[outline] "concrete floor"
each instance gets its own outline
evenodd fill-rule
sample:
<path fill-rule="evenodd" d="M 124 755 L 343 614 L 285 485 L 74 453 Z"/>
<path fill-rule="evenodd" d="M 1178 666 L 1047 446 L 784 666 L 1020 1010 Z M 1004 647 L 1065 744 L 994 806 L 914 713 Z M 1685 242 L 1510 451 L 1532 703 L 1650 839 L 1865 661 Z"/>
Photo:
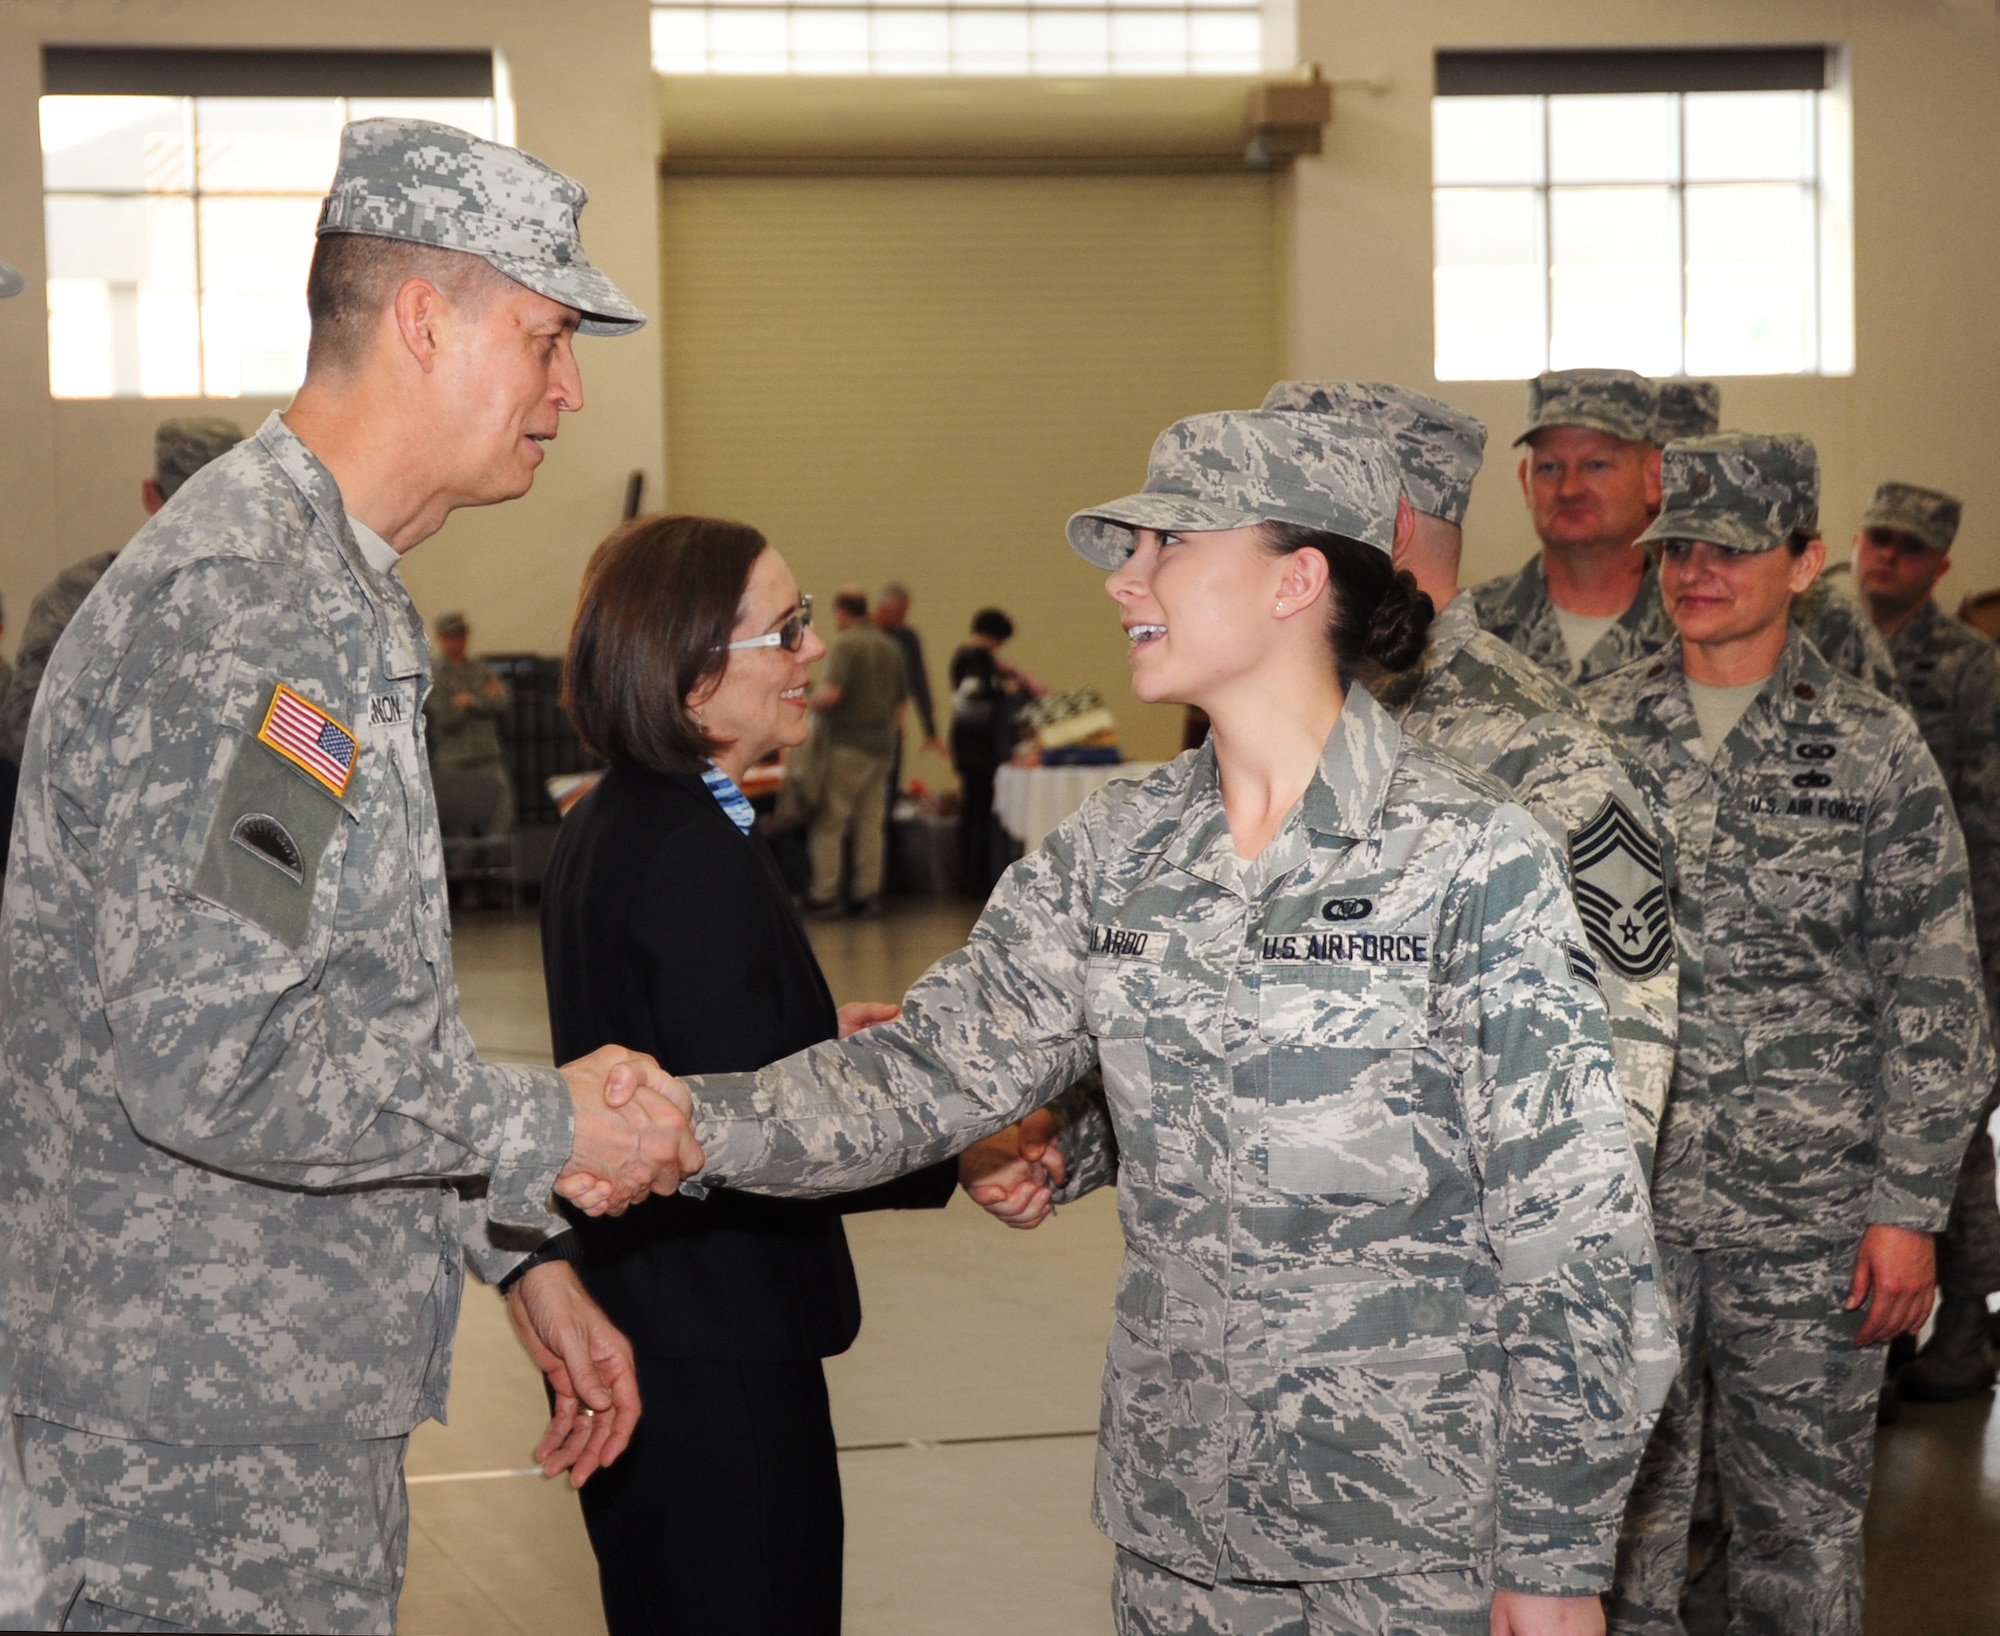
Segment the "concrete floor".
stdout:
<path fill-rule="evenodd" d="M 1014 1636 L 1104 1636 L 1111 1549 L 1088 1523 L 1098 1379 L 1119 1246 L 1110 1197 L 1098 1194 L 1032 1234 L 1003 1230 L 960 1196 L 943 1212 L 865 1214 L 847 1224 L 868 1314 L 856 1348 L 828 1364 L 848 1511 L 847 1628 L 850 1636 L 941 1636 L 1004 1627 Z M 449 1425 L 418 1430 L 409 1462 L 413 1538 L 400 1627 L 419 1636 L 520 1632 L 543 1636 L 602 1633 L 591 1554 L 570 1491 L 523 1469 L 545 1416 L 538 1377 L 519 1349 L 497 1298 L 473 1286 L 461 1321 Z M 1989 1396 L 1949 1407 L 1906 1407 L 1901 1423 L 1882 1433 L 1870 1532 L 1868 1636 L 2000 1636 L 2000 1425 Z M 455 931 L 466 1019 L 483 1052 L 504 1060 L 548 1062 L 549 1047 L 533 918 L 466 914 Z M 901 904 L 878 920 L 815 924 L 813 938 L 838 1000 L 895 998 L 928 963 L 961 941 L 973 914 L 956 903 Z"/>

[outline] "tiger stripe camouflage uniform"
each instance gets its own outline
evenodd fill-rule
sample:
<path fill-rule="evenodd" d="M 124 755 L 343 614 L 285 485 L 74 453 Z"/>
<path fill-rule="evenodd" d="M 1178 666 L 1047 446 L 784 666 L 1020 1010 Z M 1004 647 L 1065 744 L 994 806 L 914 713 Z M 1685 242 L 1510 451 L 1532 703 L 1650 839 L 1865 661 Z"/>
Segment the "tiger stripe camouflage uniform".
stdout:
<path fill-rule="evenodd" d="M 1608 1004 L 1621 1094 L 1643 1174 L 1650 1174 L 1660 1112 L 1664 1107 L 1676 1033 L 1676 976 L 1665 877 L 1671 870 L 1671 842 L 1661 793 L 1652 777 L 1590 717 L 1579 696 L 1477 624 L 1470 596 L 1462 592 L 1437 613 L 1421 664 L 1373 689 L 1407 733 L 1498 779 L 1542 824 L 1569 861 L 1571 886 Z M 1425 395 L 1377 382 L 1280 382 L 1265 396 L 1265 409 L 1334 415 L 1382 435 L 1396 456 L 1406 499 L 1419 512 L 1461 527 L 1483 456 L 1487 430 L 1475 417 Z"/>
<path fill-rule="evenodd" d="M 833 1193 L 940 1159 L 1019 1118 L 1101 1063 L 1121 1160 L 1118 1203 L 1127 1245 L 1105 1378 L 1095 1518 L 1122 1550 L 1184 1581 L 1177 1619 L 1218 1584 L 1265 1607 L 1332 1616 L 1320 1582 L 1460 1575 L 1459 1603 L 1485 1585 L 1569 1596 L 1603 1588 L 1629 1473 L 1672 1364 L 1653 1279 L 1645 1196 L 1613 1083 L 1608 1027 L 1554 847 L 1498 786 L 1408 738 L 1366 692 L 1351 693 L 1305 795 L 1253 866 L 1237 861 L 1209 744 L 1138 782 L 1114 781 L 1004 877 L 967 944 L 913 985 L 898 1021 L 749 1074 L 691 1081 L 710 1180 L 781 1193 Z M 1388 450 L 1300 425 L 1308 416 L 1199 416 L 1162 435 L 1144 494 L 1072 520 L 1072 543 L 1101 567 L 1123 561 L 1132 527 L 1238 527 L 1261 513 L 1214 497 L 1264 494 L 1273 515 L 1388 545 L 1398 482 Z M 1192 1627 L 1150 1624 L 1158 1581 L 1140 1605 L 1119 1610 L 1124 1630 Z M 1339 505 L 1278 504 L 1299 491 L 1360 493 Z"/>
<path fill-rule="evenodd" d="M 1853 1347 L 1865 1314 L 1842 1311 L 1862 1231 L 1876 1222 L 1928 1232 L 1943 1223 L 1954 1171 L 1993 1065 L 1977 963 L 1963 844 L 1942 778 L 1906 712 L 1832 668 L 1794 628 L 1775 672 L 1711 761 L 1704 757 L 1676 638 L 1659 656 L 1587 687 L 1586 700 L 1661 773 L 1677 833 L 1682 1038 L 1652 1186 L 1668 1292 L 1680 1329 L 1683 1368 L 1642 1464 L 1623 1539 L 1611 1623 L 1616 1632 L 1676 1632 L 1698 1458 L 1701 1359 L 1713 1374 L 1720 1484 L 1734 1524 L 1728 1563 L 1732 1618 L 1749 1628 L 1860 1632 L 1861 1538 L 1884 1349 Z M 1805 440 L 1733 436 L 1676 443 L 1666 454 L 1667 505 L 1648 534 L 1768 551 L 1811 522 L 1814 456 Z"/>
<path fill-rule="evenodd" d="M 1887 640 L 1913 715 L 1945 778 L 1966 841 L 1975 921 L 1989 1006 L 2000 1012 L 2000 652 L 1980 634 L 1927 598 Z M 1910 1396 L 1958 1396 L 1988 1372 L 1978 1369 L 1988 1299 L 2000 1290 L 2000 1203 L 1996 1203 L 1995 1151 L 1983 1117 L 1965 1155 L 1940 1249 L 1940 1331 L 1917 1362 L 1898 1375 L 1898 1388 Z M 1949 552 L 1961 518 L 1961 502 L 1939 491 L 1893 482 L 1881 484 L 1859 525 L 1908 533 L 1941 554 Z M 1989 1094 L 1985 1114 L 1993 1114 L 1997 1096 Z"/>
<path fill-rule="evenodd" d="M 464 1262 L 492 1281 L 561 1225 L 548 1196 L 573 1143 L 573 1102 L 559 1072 L 481 1062 L 458 1014 L 438 830 L 421 731 L 427 668 L 422 624 L 380 539 L 356 537 L 334 477 L 275 414 L 256 435 L 207 467 L 121 551 L 54 649 L 28 735 L 0 931 L 0 1216 L 10 1229 L 3 1314 L 14 1345 L 14 1410 L 57 1599 L 78 1598 L 77 1623 L 150 1621 L 211 1630 L 385 1631 L 392 1626 L 406 1541 L 401 1458 L 411 1428 L 444 1412 Z M 583 189 L 525 156 L 424 121 L 378 120 L 349 126 L 321 229 L 421 238 L 478 254 L 513 245 L 510 277 L 540 278 L 602 328 L 635 327 L 623 298 L 603 321 L 574 230 Z"/>

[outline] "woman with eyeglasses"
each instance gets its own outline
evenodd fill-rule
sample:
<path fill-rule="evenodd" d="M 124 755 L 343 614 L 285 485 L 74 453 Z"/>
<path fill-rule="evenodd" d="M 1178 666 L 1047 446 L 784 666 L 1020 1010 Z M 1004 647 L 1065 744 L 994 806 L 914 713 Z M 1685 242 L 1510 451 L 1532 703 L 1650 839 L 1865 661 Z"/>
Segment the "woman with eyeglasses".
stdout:
<path fill-rule="evenodd" d="M 563 821 L 543 888 L 543 951 L 553 1038 L 562 1061 L 577 1041 L 632 1043 L 678 1072 L 749 1070 L 896 1014 L 893 1005 L 835 1005 L 788 892 L 739 787 L 750 765 L 807 737 L 807 669 L 826 652 L 791 570 L 754 528 L 715 519 L 670 516 L 632 523 L 605 540 L 587 568 L 565 668 L 565 705 L 581 737 L 612 766 Z M 650 1199 L 618 1219 L 582 1220 L 554 1245 L 634 1345 L 646 1414 L 627 1453 L 580 1491 L 612 1635 L 807 1636 L 839 1630 L 843 1514 L 822 1359 L 846 1350 L 859 1330 L 859 1299 L 839 1214 L 869 1208 L 943 1205 L 957 1178 L 949 1163 L 870 1192 L 822 1202 L 769 1200 L 728 1191 Z"/>

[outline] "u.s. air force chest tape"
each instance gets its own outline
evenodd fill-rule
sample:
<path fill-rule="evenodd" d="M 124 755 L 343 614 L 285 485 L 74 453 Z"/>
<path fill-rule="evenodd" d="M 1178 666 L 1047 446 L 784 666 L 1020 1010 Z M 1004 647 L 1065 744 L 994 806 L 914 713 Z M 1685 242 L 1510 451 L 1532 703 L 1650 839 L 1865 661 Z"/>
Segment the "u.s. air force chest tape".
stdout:
<path fill-rule="evenodd" d="M 257 924 L 292 949 L 300 946 L 307 934 L 320 875 L 347 809 L 345 803 L 360 760 L 360 743 L 344 723 L 304 693 L 277 681 L 258 684 L 253 710 L 231 738 L 228 762 L 208 818 L 192 886 L 196 894 Z"/>

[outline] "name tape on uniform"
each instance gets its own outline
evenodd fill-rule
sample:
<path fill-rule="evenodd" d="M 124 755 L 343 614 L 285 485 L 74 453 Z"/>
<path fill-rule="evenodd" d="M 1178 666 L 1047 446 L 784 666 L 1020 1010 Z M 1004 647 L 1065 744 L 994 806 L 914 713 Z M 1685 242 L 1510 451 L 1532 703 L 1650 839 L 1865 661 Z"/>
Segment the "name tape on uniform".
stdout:
<path fill-rule="evenodd" d="M 1269 962 L 1327 963 L 1363 965 L 1426 965 L 1430 959 L 1429 933 L 1347 933 L 1328 932 L 1267 936 L 1262 940 L 1262 960 Z"/>
<path fill-rule="evenodd" d="M 282 683 L 276 684 L 256 739 L 285 759 L 293 763 L 338 798 L 345 796 L 358 760 L 359 744 L 351 731 L 333 717 Z"/>
<path fill-rule="evenodd" d="M 1117 926 L 1095 924 L 1091 927 L 1088 954 L 1093 959 L 1131 960 L 1159 966 L 1164 960 L 1170 934 L 1157 930 L 1143 930 Z"/>

